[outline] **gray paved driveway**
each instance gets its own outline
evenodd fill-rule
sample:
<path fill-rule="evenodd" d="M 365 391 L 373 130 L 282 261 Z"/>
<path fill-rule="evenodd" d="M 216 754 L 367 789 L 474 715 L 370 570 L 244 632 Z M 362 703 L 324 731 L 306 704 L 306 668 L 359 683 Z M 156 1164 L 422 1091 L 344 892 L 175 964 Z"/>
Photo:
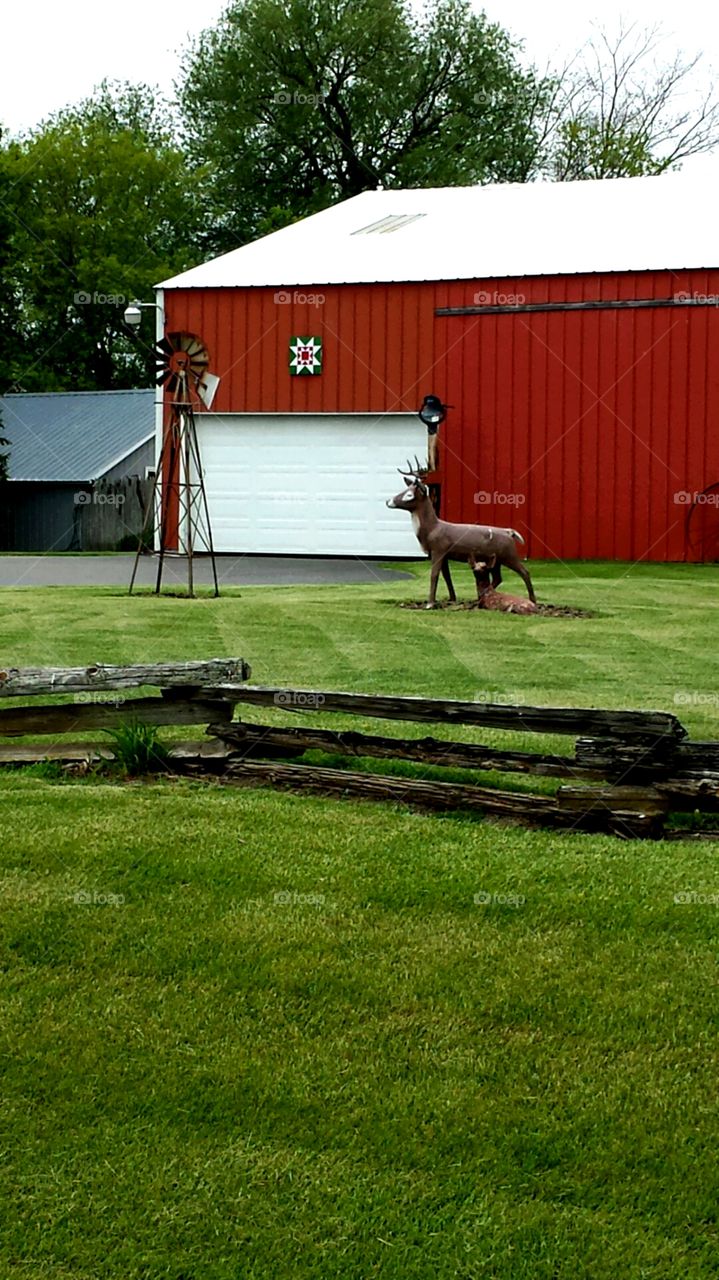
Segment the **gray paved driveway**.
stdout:
<path fill-rule="evenodd" d="M 349 584 L 369 584 L 405 579 L 411 575 L 404 572 L 382 568 L 380 562 L 358 559 L 323 559 L 286 557 L 221 555 L 216 558 L 219 586 Z M 45 556 L 0 556 L 0 586 L 129 586 L 134 560 L 132 553 L 105 556 L 79 555 Z M 187 566 L 184 557 L 166 556 L 163 574 L 163 589 L 187 587 Z M 137 586 L 155 585 L 158 561 L 152 556 L 142 556 L 136 581 Z M 196 585 L 212 585 L 211 567 L 207 557 L 196 558 L 194 565 Z"/>

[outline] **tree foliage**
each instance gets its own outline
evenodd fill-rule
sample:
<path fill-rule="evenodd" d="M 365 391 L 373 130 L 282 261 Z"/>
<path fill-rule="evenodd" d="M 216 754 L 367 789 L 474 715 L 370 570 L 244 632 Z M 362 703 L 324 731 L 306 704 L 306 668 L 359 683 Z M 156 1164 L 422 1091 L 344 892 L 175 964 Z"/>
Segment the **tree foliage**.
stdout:
<path fill-rule="evenodd" d="M 96 97 L 58 114 L 5 154 L 14 193 L 12 221 L 9 238 L 22 358 L 17 361 L 14 381 L 26 390 L 114 388 L 147 383 L 147 361 L 125 333 L 122 317 L 126 299 L 151 297 L 152 286 L 160 279 L 197 262 L 196 240 L 202 217 L 197 175 L 190 179 L 184 155 L 172 140 L 170 123 L 146 87 L 103 85 Z M 155 332 L 148 317 L 146 339 L 150 346 Z"/>
<path fill-rule="evenodd" d="M 141 351 L 121 320 L 126 300 L 151 298 L 154 283 L 209 257 L 364 190 L 383 187 L 413 188 L 549 178 L 560 180 L 655 173 L 717 144 L 719 105 L 713 90 L 696 94 L 698 58 L 662 57 L 658 31 L 621 30 L 616 38 L 601 34 L 562 73 L 544 73 L 522 63 L 519 48 L 499 25 L 473 11 L 468 0 L 430 0 L 420 13 L 403 0 L 231 0 L 224 16 L 189 48 L 184 58 L 175 120 L 147 86 L 103 84 L 93 97 L 55 115 L 23 139 L 0 141 L 0 389 L 59 390 L 145 386 L 154 334 L 152 311 L 144 312 Z"/>
<path fill-rule="evenodd" d="M 711 149 L 719 138 L 719 106 L 712 88 L 699 98 L 685 93 L 695 81 L 698 60 L 675 55 L 662 63 L 660 32 L 621 28 L 616 38 L 601 34 L 562 72 L 542 74 L 519 63 L 519 50 L 502 28 L 471 9 L 467 0 L 435 0 L 419 15 L 400 0 L 234 0 L 216 26 L 204 32 L 185 57 L 179 99 L 188 151 L 193 162 L 210 162 L 211 225 L 206 250 L 229 247 L 369 188 L 457 185 L 491 181 L 526 181 L 540 176 L 558 180 L 628 176 L 658 172 L 695 153 Z"/>
<path fill-rule="evenodd" d="M 185 60 L 180 95 L 187 144 L 192 158 L 211 163 L 215 244 L 228 245 L 368 189 L 380 187 L 421 187 L 526 179 L 536 156 L 542 112 L 548 105 L 551 86 L 520 66 L 514 44 L 500 26 L 473 12 L 467 0 L 439 0 L 419 17 L 401 0 L 247 0 L 232 4 L 216 27 L 204 32 Z"/>
<path fill-rule="evenodd" d="M 12 237 L 18 211 L 18 195 L 14 181 L 14 170 L 12 159 L 15 149 L 11 143 L 0 138 L 0 396 L 14 383 L 19 364 L 23 359 L 22 346 L 23 342 L 20 320 L 20 309 L 15 267 L 15 250 Z"/>

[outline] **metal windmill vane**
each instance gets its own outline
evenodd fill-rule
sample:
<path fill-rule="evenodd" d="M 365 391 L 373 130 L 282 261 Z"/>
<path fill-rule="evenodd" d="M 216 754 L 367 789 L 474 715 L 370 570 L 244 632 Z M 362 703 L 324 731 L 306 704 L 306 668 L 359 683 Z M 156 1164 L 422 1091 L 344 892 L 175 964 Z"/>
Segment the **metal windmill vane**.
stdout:
<path fill-rule="evenodd" d="M 198 335 L 175 331 L 166 335 L 155 347 L 156 384 L 169 394 L 160 456 L 153 486 L 149 510 L 153 530 L 159 530 L 158 565 L 155 594 L 160 592 L 166 554 L 177 552 L 186 556 L 188 571 L 188 595 L 194 596 L 194 556 L 199 552 L 209 554 L 212 566 L 215 596 L 220 596 L 207 498 L 196 427 L 195 408 L 210 408 L 220 379 L 209 371 L 210 356 Z M 147 529 L 147 524 L 141 536 L 129 589 L 132 594 Z"/>
<path fill-rule="evenodd" d="M 202 399 L 201 389 L 203 381 L 209 370 L 209 354 L 203 343 L 196 335 L 188 333 L 170 333 L 155 346 L 156 385 L 162 386 L 174 396 L 184 388 L 184 380 L 192 378 Z"/>

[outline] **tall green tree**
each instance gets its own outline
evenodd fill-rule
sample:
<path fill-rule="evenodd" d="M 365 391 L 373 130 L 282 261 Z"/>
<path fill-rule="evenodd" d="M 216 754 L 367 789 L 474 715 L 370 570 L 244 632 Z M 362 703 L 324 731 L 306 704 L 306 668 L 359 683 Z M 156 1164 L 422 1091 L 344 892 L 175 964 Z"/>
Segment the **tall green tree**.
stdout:
<path fill-rule="evenodd" d="M 515 46 L 501 27 L 471 10 L 468 0 L 436 0 L 420 17 L 401 0 L 244 0 L 232 4 L 216 26 L 204 32 L 185 58 L 179 97 L 187 145 L 194 162 L 209 162 L 214 225 L 211 245 L 224 248 L 365 190 L 381 187 L 417 187 L 526 179 L 534 163 L 553 85 L 521 67 Z"/>
<path fill-rule="evenodd" d="M 13 233 L 19 211 L 19 194 L 16 186 L 13 159 L 16 148 L 0 134 L 0 396 L 12 386 L 23 358 L 23 334 L 20 319 L 20 302 L 15 267 L 15 252 L 13 244 Z"/>
<path fill-rule="evenodd" d="M 149 363 L 126 333 L 122 319 L 125 302 L 138 296 L 150 300 L 152 286 L 160 279 L 197 262 L 202 254 L 197 244 L 204 220 L 199 173 L 190 176 L 184 155 L 174 141 L 172 122 L 146 86 L 103 86 L 95 97 L 55 116 L 15 146 L 6 158 L 15 197 L 9 238 L 13 283 L 22 334 L 22 359 L 17 362 L 15 381 L 27 390 L 104 389 L 147 384 Z M 148 351 L 154 338 L 152 312 L 148 312 L 142 336 Z"/>
<path fill-rule="evenodd" d="M 12 265 L 13 259 L 11 239 L 15 198 L 8 159 L 9 145 L 0 137 L 0 396 L 12 386 L 20 353 L 21 334 L 18 319 L 18 307 L 12 276 Z M 10 545 L 10 506 L 3 491 L 9 479 L 9 440 L 5 435 L 2 413 L 0 410 L 0 549 Z"/>

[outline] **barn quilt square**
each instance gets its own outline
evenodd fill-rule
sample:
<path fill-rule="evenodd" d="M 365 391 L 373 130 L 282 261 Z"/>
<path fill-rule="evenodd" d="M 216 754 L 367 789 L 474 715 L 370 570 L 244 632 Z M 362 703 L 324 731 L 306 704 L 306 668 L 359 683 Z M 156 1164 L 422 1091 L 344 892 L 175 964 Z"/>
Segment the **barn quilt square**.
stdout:
<path fill-rule="evenodd" d="M 289 369 L 291 375 L 319 375 L 322 370 L 323 344 L 320 336 L 295 336 L 290 341 L 290 350 Z"/>

